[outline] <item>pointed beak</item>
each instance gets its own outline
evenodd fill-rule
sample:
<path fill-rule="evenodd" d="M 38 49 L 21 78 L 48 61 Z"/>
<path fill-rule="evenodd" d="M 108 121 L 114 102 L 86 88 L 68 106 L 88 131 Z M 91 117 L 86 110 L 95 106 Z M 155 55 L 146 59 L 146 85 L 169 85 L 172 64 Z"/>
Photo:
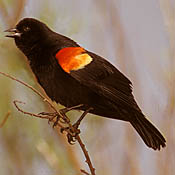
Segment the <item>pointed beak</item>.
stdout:
<path fill-rule="evenodd" d="M 15 38 L 17 37 L 20 37 L 21 35 L 21 34 L 16 28 L 12 28 L 7 30 L 3 31 L 6 32 L 10 33 L 4 36 L 6 37 Z"/>

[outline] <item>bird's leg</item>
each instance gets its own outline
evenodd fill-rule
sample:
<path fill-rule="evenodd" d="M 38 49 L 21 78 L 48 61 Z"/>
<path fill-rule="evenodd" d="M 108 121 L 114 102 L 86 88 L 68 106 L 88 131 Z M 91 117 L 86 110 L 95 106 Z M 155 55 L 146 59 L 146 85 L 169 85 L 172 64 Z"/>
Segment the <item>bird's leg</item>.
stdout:
<path fill-rule="evenodd" d="M 74 128 L 77 129 L 78 129 L 79 126 L 81 122 L 84 118 L 89 112 L 90 111 L 94 108 L 91 107 L 89 108 L 85 111 L 83 113 L 80 117 L 73 125 Z"/>
<path fill-rule="evenodd" d="M 65 115 L 66 113 L 72 110 L 74 110 L 78 108 L 83 106 L 83 104 L 79 104 L 81 105 L 77 105 L 72 107 L 67 107 L 59 110 L 59 111 L 64 118 L 65 122 L 62 123 L 69 123 L 70 122 L 69 118 Z"/>
<path fill-rule="evenodd" d="M 72 110 L 74 110 L 78 108 L 83 106 L 83 104 L 81 104 L 71 107 L 66 107 L 62 109 L 60 109 L 60 113 L 62 114 L 66 114 L 68 112 Z"/>
<path fill-rule="evenodd" d="M 68 126 L 70 127 L 61 128 L 60 132 L 61 131 L 63 133 L 65 131 L 69 132 L 67 134 L 68 141 L 71 145 L 73 141 L 73 144 L 76 140 L 75 139 L 78 134 L 80 134 L 80 130 L 78 128 L 81 122 L 88 113 L 89 111 L 93 109 L 94 108 L 88 108 L 87 110 L 83 112 L 83 113 L 80 117 L 75 123 L 75 124 L 72 125 L 72 127 Z"/>

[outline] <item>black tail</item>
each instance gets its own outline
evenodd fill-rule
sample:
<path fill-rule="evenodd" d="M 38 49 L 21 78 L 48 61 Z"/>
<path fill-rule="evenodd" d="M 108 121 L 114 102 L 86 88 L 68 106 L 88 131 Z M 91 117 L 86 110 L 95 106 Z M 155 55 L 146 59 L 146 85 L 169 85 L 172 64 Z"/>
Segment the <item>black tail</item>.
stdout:
<path fill-rule="evenodd" d="M 155 150 L 160 150 L 161 146 L 164 147 L 166 146 L 165 142 L 167 141 L 165 139 L 155 126 L 148 121 L 142 113 L 138 112 L 134 116 L 135 120 L 130 121 L 132 125 L 136 130 L 143 140 L 147 146 L 153 148 Z"/>

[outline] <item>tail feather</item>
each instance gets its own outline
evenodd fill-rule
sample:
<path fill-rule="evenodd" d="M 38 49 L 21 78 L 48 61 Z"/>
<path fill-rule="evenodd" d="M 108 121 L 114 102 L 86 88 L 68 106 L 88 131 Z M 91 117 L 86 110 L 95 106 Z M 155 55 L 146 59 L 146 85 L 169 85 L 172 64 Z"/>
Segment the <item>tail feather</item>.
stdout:
<path fill-rule="evenodd" d="M 130 121 L 132 125 L 136 130 L 143 140 L 147 146 L 153 148 L 155 150 L 160 150 L 161 146 L 164 147 L 166 146 L 165 142 L 167 141 L 165 139 L 160 132 L 151 122 L 147 120 L 143 114 L 139 112 L 136 113 L 134 113 L 134 120 Z"/>

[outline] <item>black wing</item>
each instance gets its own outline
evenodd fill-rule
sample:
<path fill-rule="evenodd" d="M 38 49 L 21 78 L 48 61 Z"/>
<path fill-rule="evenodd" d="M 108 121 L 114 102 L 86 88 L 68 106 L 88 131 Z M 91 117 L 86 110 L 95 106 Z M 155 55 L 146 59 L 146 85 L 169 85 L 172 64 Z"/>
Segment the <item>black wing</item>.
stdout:
<path fill-rule="evenodd" d="M 127 106 L 131 108 L 133 108 L 137 110 L 140 110 L 137 105 L 133 97 L 132 92 L 132 85 L 131 81 L 127 78 L 118 70 L 111 64 L 107 61 L 101 57 L 93 53 L 89 52 L 87 52 L 93 59 L 93 61 L 88 65 L 85 68 L 74 71 L 71 71 L 70 75 L 78 81 L 85 86 L 89 87 L 92 90 L 100 95 L 105 97 L 114 103 L 121 106 Z"/>

